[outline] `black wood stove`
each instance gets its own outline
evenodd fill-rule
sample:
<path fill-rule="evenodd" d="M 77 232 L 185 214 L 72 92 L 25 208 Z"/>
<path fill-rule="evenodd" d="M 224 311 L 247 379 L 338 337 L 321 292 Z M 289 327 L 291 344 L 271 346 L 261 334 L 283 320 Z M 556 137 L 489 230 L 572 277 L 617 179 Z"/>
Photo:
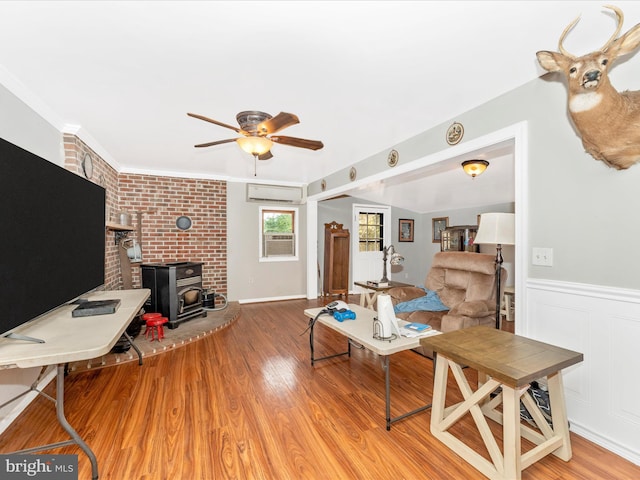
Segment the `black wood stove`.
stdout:
<path fill-rule="evenodd" d="M 142 265 L 142 286 L 151 290 L 150 296 L 145 304 L 145 311 L 150 312 L 159 312 L 168 319 L 167 327 L 174 329 L 180 323 L 198 316 L 206 316 L 207 312 L 203 307 L 202 262 L 179 262 Z"/>

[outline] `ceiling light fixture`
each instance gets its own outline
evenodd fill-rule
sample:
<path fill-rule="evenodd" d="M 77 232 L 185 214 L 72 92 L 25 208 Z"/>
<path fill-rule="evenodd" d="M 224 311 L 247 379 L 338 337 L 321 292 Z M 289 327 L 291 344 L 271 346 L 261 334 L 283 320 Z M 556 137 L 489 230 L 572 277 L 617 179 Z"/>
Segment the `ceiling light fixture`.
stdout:
<path fill-rule="evenodd" d="M 273 144 L 271 140 L 265 137 L 259 136 L 246 136 L 235 139 L 236 141 L 241 148 L 246 152 L 254 156 L 262 155 L 270 151 Z"/>
<path fill-rule="evenodd" d="M 483 173 L 489 165 L 489 162 L 485 160 L 476 159 L 472 160 L 469 160 L 462 162 L 462 167 L 465 172 L 473 178 Z"/>

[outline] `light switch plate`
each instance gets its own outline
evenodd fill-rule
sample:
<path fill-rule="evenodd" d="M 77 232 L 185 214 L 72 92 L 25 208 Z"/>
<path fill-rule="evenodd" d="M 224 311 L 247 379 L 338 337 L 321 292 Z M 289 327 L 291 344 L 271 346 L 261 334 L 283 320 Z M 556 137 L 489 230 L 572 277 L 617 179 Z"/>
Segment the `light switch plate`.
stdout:
<path fill-rule="evenodd" d="M 532 261 L 533 265 L 544 266 L 553 266 L 553 249 L 551 248 L 534 247 L 533 250 Z"/>

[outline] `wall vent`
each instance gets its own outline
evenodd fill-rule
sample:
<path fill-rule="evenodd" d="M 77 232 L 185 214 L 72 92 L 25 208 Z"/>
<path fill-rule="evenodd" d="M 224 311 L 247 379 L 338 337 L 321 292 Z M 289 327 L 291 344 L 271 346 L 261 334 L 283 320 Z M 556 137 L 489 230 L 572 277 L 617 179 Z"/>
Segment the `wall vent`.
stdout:
<path fill-rule="evenodd" d="M 263 256 L 267 257 L 280 256 L 295 256 L 295 234 L 291 233 L 272 233 L 263 235 Z"/>
<path fill-rule="evenodd" d="M 257 202 L 267 201 L 294 204 L 298 204 L 303 203 L 304 197 L 303 187 L 268 185 L 256 184 L 247 184 L 247 200 Z"/>

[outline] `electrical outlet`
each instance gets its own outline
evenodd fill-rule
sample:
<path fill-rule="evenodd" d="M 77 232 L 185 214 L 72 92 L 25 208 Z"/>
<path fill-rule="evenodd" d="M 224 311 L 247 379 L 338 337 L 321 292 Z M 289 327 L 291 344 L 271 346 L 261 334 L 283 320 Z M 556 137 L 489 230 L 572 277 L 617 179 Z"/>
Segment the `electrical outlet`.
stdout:
<path fill-rule="evenodd" d="M 553 248 L 548 248 L 534 247 L 533 250 L 532 261 L 533 265 L 546 266 L 553 266 Z"/>

